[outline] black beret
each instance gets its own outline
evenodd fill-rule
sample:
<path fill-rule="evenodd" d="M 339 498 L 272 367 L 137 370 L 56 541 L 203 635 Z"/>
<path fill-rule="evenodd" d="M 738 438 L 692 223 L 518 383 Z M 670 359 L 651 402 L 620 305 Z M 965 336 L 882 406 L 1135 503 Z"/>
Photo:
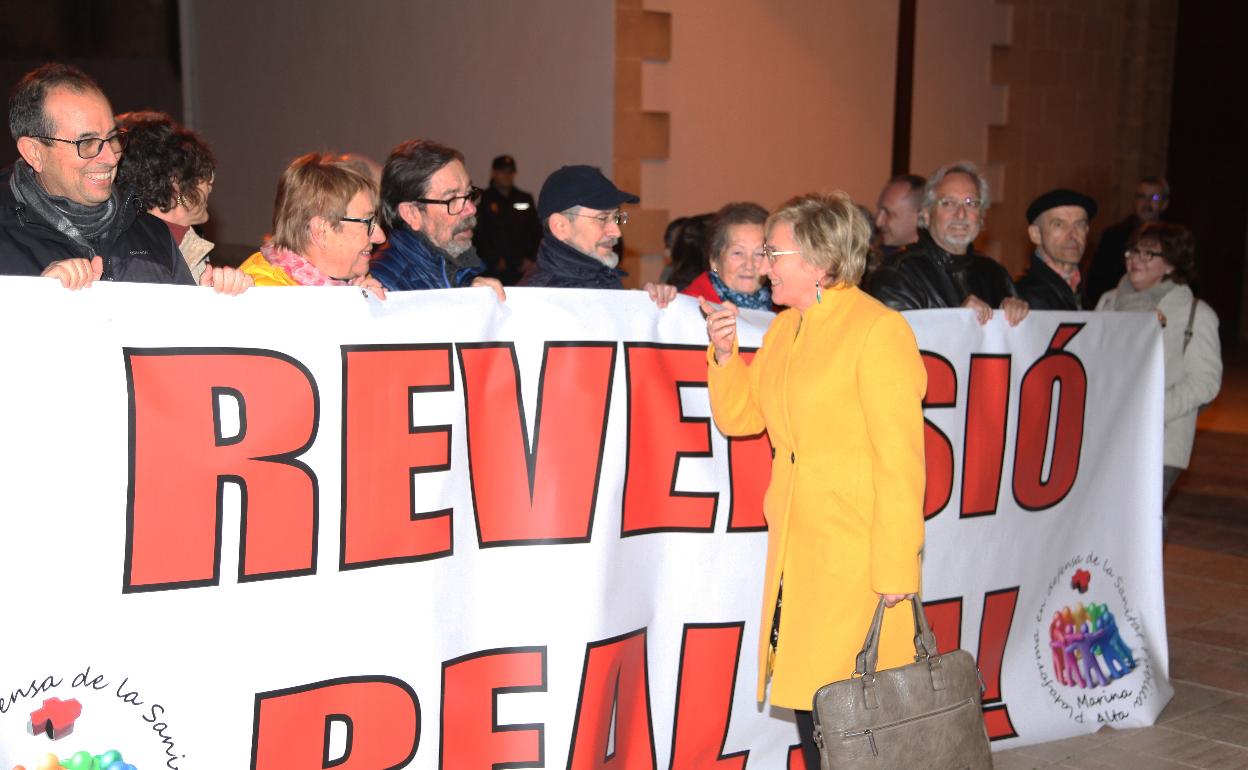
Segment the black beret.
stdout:
<path fill-rule="evenodd" d="M 1026 215 L 1029 224 L 1034 224 L 1037 218 L 1044 212 L 1056 207 L 1065 206 L 1078 206 L 1084 209 L 1089 220 L 1094 218 L 1098 210 L 1095 200 L 1088 196 L 1070 189 L 1058 188 L 1044 193 L 1036 198 L 1027 208 Z"/>
<path fill-rule="evenodd" d="M 509 155 L 501 155 L 493 158 L 492 167 L 493 170 L 504 170 L 514 172 L 516 171 L 516 164 L 514 158 Z"/>

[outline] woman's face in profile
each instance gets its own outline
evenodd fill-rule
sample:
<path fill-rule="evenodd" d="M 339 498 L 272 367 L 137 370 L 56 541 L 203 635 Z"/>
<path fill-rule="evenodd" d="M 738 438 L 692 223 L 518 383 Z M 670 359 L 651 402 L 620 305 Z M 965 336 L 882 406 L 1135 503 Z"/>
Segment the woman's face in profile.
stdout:
<path fill-rule="evenodd" d="M 762 225 L 752 224 L 729 225 L 727 243 L 723 251 L 718 255 L 715 266 L 721 279 L 732 290 L 745 293 L 753 293 L 759 289 L 761 282 L 759 264 L 762 259 L 761 251 L 764 243 L 764 233 Z"/>
<path fill-rule="evenodd" d="M 1169 275 L 1173 268 L 1164 258 L 1161 245 L 1155 238 L 1143 238 L 1132 248 L 1128 250 L 1126 268 L 1129 282 L 1136 291 L 1144 291 L 1157 285 Z"/>

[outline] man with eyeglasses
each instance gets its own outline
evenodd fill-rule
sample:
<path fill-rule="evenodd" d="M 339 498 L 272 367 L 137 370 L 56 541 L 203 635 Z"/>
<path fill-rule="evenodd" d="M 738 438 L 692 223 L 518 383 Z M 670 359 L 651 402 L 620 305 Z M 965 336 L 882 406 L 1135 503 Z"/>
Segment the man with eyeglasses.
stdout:
<path fill-rule="evenodd" d="M 17 83 L 9 102 L 10 129 L 20 157 L 9 170 L 0 175 L 0 274 L 54 277 L 70 290 L 86 287 L 96 280 L 195 285 L 194 281 L 165 224 L 141 209 L 134 197 L 114 185 L 118 162 L 125 148 L 125 134 L 118 130 L 110 104 L 96 82 L 76 67 L 52 63 L 29 72 Z M 232 295 L 252 285 L 249 278 L 235 269 L 208 267 L 199 283 Z"/>
<path fill-rule="evenodd" d="M 1019 298 L 1009 272 L 993 259 L 975 252 L 972 244 L 980 232 L 989 200 L 988 182 L 972 163 L 960 162 L 940 169 L 929 178 L 924 190 L 924 203 L 919 222 L 919 240 L 886 261 L 871 277 L 867 291 L 883 303 L 899 311 L 919 309 L 964 307 L 974 310 L 980 324 L 987 323 L 996 307 L 1000 309 L 1012 327 L 1026 316 L 1030 306 Z"/>
<path fill-rule="evenodd" d="M 1026 212 L 1029 238 L 1036 247 L 1028 272 L 1015 284 L 1020 296 L 1026 300 L 1032 309 L 1082 311 L 1082 280 L 1080 265 L 1086 245 L 1090 222 L 1097 212 L 1097 202 L 1088 196 L 1073 190 L 1059 188 L 1040 195 L 1030 204 Z"/>
<path fill-rule="evenodd" d="M 542 185 L 538 200 L 538 215 L 546 230 L 538 249 L 536 267 L 521 282 L 521 286 L 564 288 L 623 289 L 622 278 L 626 273 L 618 268 L 618 257 L 614 249 L 622 234 L 621 226 L 628 223 L 628 214 L 620 209 L 621 204 L 639 202 L 638 196 L 619 190 L 598 168 L 585 165 L 562 166 L 551 174 Z M 677 295 L 676 287 L 668 284 L 647 283 L 644 289 L 660 308 L 666 307 Z"/>
<path fill-rule="evenodd" d="M 1101 295 L 1116 287 L 1126 272 L 1122 256 L 1131 235 L 1143 224 L 1160 220 L 1170 203 L 1170 190 L 1168 182 L 1164 178 L 1145 176 L 1135 184 L 1132 213 L 1121 221 L 1106 228 L 1102 233 L 1089 267 L 1084 307 L 1094 308 Z"/>
<path fill-rule="evenodd" d="M 472 244 L 477 208 L 483 191 L 471 184 L 462 152 L 430 140 L 416 139 L 403 142 L 391 152 L 383 169 L 380 192 L 383 225 L 387 236 L 387 246 L 373 262 L 371 272 L 388 290 L 397 291 L 488 286 L 495 291 L 500 301 L 506 298 L 499 279 L 481 276 L 485 269 Z"/>

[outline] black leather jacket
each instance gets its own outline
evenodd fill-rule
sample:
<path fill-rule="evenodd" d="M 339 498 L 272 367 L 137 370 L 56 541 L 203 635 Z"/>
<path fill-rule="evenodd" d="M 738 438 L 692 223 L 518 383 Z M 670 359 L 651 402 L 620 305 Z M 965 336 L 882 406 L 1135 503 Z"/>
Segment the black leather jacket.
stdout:
<path fill-rule="evenodd" d="M 1017 281 L 1016 285 L 1019 296 L 1028 302 L 1031 310 L 1082 310 L 1082 292 L 1073 291 L 1067 282 L 1038 256 L 1033 254 L 1031 258 L 1031 264 L 1026 274 Z"/>
<path fill-rule="evenodd" d="M 964 255 L 953 255 L 938 246 L 926 230 L 921 229 L 919 242 L 910 245 L 887 260 L 869 279 L 867 291 L 874 297 L 895 310 L 906 310 L 960 307 L 967 297 L 972 294 L 996 309 L 1004 298 L 1018 296 L 1014 284 L 1007 270 L 994 260 L 970 250 Z"/>

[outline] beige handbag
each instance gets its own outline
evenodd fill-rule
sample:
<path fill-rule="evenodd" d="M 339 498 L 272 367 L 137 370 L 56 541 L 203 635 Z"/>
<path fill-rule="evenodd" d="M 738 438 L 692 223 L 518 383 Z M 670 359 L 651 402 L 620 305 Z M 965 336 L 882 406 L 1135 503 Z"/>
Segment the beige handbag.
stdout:
<path fill-rule="evenodd" d="M 914 608 L 916 662 L 896 668 L 876 671 L 884 604 L 881 598 L 851 678 L 823 686 L 814 694 L 812 716 L 815 724 L 814 739 L 820 750 L 822 770 L 925 768 L 932 770 L 992 770 L 991 752 L 981 710 L 982 681 L 972 655 L 961 649 L 940 656 L 920 601 L 916 598 L 911 604 Z"/>

